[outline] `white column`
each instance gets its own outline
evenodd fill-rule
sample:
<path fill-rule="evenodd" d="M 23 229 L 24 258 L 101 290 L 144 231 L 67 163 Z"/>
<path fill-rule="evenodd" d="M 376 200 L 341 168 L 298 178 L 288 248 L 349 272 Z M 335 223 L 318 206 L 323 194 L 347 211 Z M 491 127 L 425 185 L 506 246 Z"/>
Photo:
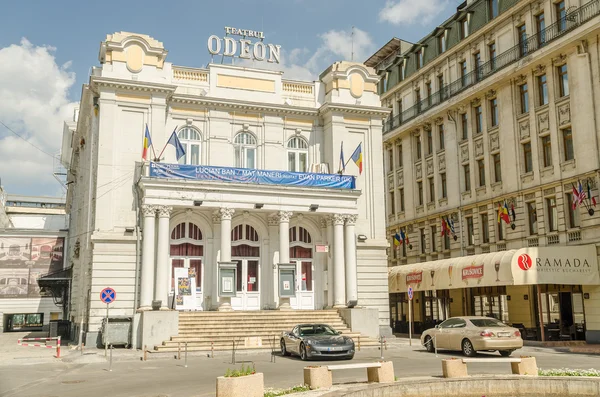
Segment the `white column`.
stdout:
<path fill-rule="evenodd" d="M 329 247 L 329 251 L 327 254 L 327 270 L 328 295 L 328 299 L 327 306 L 332 308 L 334 304 L 333 295 L 334 281 L 333 258 L 332 260 L 333 250 L 332 246 L 333 242 L 333 228 L 332 219 L 328 216 L 325 221 L 326 221 L 326 229 L 327 243 Z"/>
<path fill-rule="evenodd" d="M 230 208 L 219 208 L 219 214 L 221 219 L 220 242 L 220 262 L 231 262 L 231 220 L 235 210 Z M 231 297 L 219 297 L 219 311 L 231 311 Z"/>
<path fill-rule="evenodd" d="M 341 308 L 346 307 L 345 286 L 344 250 L 344 216 L 340 214 L 332 214 L 333 230 L 333 259 L 334 281 L 334 287 L 333 291 L 334 295 L 334 308 Z"/>
<path fill-rule="evenodd" d="M 357 215 L 347 215 L 345 218 L 346 221 L 344 235 L 345 233 L 345 261 L 346 267 L 345 271 L 346 291 L 346 295 L 347 301 L 357 300 L 357 275 L 356 252 L 355 224 L 357 219 Z"/>
<path fill-rule="evenodd" d="M 290 263 L 289 250 L 289 223 L 292 212 L 280 211 L 276 214 L 279 222 L 279 263 L 286 264 Z M 290 297 L 281 297 L 279 307 L 280 310 L 291 310 L 290 301 Z M 294 284 L 293 288 L 297 287 Z M 277 284 L 279 281 L 277 278 Z"/>
<path fill-rule="evenodd" d="M 156 212 L 155 206 L 149 205 L 142 205 L 142 211 L 144 220 L 143 225 L 142 255 L 140 287 L 140 306 L 138 311 L 151 310 L 154 287 L 155 255 L 155 234 Z"/>
<path fill-rule="evenodd" d="M 170 265 L 169 260 L 169 244 L 170 230 L 169 226 L 172 207 L 160 205 L 162 206 L 157 206 L 159 219 L 158 224 L 157 252 L 156 263 L 155 298 L 155 300 L 161 300 L 161 306 L 160 310 L 168 310 L 168 301 Z"/>

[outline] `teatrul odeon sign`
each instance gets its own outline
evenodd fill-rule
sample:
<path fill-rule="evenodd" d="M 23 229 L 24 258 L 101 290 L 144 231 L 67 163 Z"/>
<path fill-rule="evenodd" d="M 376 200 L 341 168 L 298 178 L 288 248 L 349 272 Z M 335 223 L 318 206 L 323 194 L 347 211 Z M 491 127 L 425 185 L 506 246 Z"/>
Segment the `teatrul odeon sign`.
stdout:
<path fill-rule="evenodd" d="M 355 189 L 355 177 L 347 175 L 291 172 L 274 170 L 245 169 L 226 167 L 202 166 L 156 163 L 150 162 L 150 177 L 174 179 L 182 179 L 202 181 L 211 181 L 252 184 L 329 188 L 340 189 Z"/>
<path fill-rule="evenodd" d="M 280 45 L 268 44 L 263 43 L 264 37 L 264 33 L 259 31 L 240 29 L 229 27 L 225 27 L 226 37 L 222 38 L 212 34 L 207 40 L 208 50 L 211 55 L 222 55 L 228 57 L 237 57 L 243 59 L 253 59 L 257 61 L 265 61 L 273 63 L 280 63 Z M 229 36 L 229 35 L 240 36 L 239 41 Z"/>
<path fill-rule="evenodd" d="M 416 291 L 494 286 L 559 284 L 568 285 L 600 285 L 600 275 L 596 247 L 591 245 L 567 247 L 544 247 L 528 248 L 455 258 L 394 267 L 389 270 L 389 281 L 390 292 L 406 292 L 409 285 Z"/>

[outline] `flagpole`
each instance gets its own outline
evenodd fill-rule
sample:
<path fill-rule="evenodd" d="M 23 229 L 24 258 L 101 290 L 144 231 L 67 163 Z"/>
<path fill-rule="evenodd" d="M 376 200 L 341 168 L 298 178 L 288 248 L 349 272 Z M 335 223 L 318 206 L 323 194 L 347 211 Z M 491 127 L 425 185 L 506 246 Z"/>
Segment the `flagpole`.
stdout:
<path fill-rule="evenodd" d="M 588 205 L 585 201 L 585 200 L 586 199 L 580 201 L 584 204 L 585 209 L 589 211 L 590 207 Z M 582 190 L 582 193 L 585 194 L 587 193 L 584 191 L 583 190 L 583 185 L 582 185 L 580 180 L 578 178 L 578 181 L 579 185 L 577 186 L 581 186 Z"/>
<path fill-rule="evenodd" d="M 160 158 L 164 152 L 164 151 L 169 143 L 171 136 L 176 133 L 175 132 L 177 128 L 177 126 L 175 126 L 175 127 L 172 134 L 171 135 L 169 139 L 169 140 L 167 140 L 161 152 L 158 157 L 159 161 L 160 159 Z"/>

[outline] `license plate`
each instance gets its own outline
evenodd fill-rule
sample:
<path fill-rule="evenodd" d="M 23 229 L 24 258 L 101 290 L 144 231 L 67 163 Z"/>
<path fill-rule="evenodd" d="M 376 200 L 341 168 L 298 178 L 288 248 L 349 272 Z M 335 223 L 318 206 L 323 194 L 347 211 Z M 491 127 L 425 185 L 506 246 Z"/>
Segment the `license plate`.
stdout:
<path fill-rule="evenodd" d="M 511 335 L 511 333 L 509 332 L 498 332 L 498 336 L 501 337 L 510 337 Z"/>
<path fill-rule="evenodd" d="M 345 349 L 342 347 L 330 347 L 329 346 L 328 351 L 341 351 Z"/>

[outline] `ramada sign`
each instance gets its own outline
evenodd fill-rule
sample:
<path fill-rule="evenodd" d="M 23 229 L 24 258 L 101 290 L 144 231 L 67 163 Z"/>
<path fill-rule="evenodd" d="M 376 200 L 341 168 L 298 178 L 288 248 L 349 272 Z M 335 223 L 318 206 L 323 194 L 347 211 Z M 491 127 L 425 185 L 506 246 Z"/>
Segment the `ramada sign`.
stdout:
<path fill-rule="evenodd" d="M 466 267 L 462 269 L 462 280 L 471 279 L 478 279 L 483 277 L 484 273 L 484 264 L 476 266 L 473 264 L 470 266 Z"/>

